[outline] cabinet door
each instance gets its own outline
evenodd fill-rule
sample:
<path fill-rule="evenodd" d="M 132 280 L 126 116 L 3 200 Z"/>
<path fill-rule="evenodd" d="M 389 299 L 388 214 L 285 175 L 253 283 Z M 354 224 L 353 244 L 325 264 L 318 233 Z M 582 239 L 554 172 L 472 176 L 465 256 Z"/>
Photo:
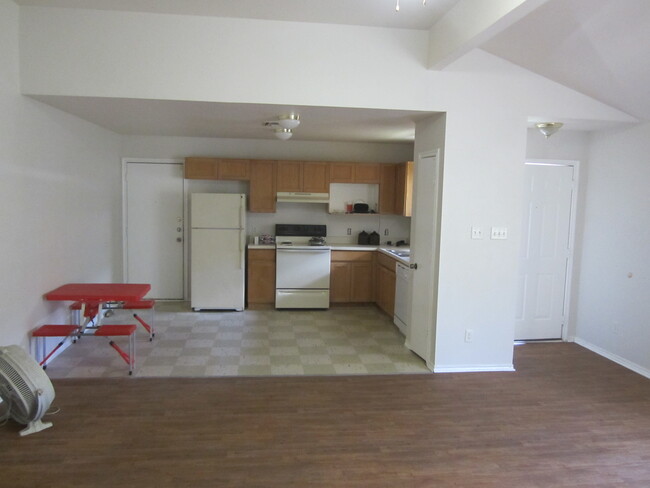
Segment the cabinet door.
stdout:
<path fill-rule="evenodd" d="M 413 162 L 407 162 L 397 165 L 396 174 L 395 197 L 395 214 L 411 217 L 412 213 L 412 198 L 413 176 Z"/>
<path fill-rule="evenodd" d="M 186 158 L 184 168 L 185 179 L 218 179 L 218 160 L 211 158 Z"/>
<path fill-rule="evenodd" d="M 353 163 L 343 163 L 335 162 L 330 164 L 330 183 L 354 183 L 354 176 Z"/>
<path fill-rule="evenodd" d="M 306 192 L 323 193 L 329 193 L 329 185 L 330 181 L 329 174 L 329 163 L 321 162 L 305 162 L 302 169 L 303 179 L 302 191 Z"/>
<path fill-rule="evenodd" d="M 351 265 L 347 262 L 331 262 L 330 279 L 330 302 L 335 303 L 345 303 L 350 302 L 351 298 L 350 288 L 351 278 Z"/>
<path fill-rule="evenodd" d="M 282 192 L 296 192 L 303 191 L 302 186 L 302 163 L 297 161 L 277 161 L 277 191 Z"/>
<path fill-rule="evenodd" d="M 250 164 L 249 206 L 249 212 L 270 213 L 276 212 L 276 178 L 275 161 L 253 160 Z"/>
<path fill-rule="evenodd" d="M 377 304 L 383 311 L 391 317 L 394 315 L 395 287 L 396 277 L 394 272 L 383 266 L 378 266 L 378 285 Z"/>
<path fill-rule="evenodd" d="M 381 165 L 376 163 L 355 163 L 353 167 L 354 167 L 354 183 L 368 183 L 379 184 L 381 177 L 381 173 L 380 169 Z"/>
<path fill-rule="evenodd" d="M 383 164 L 381 168 L 381 181 L 379 189 L 379 213 L 384 214 L 395 214 L 396 212 L 395 206 L 396 202 L 396 165 L 390 164 Z"/>
<path fill-rule="evenodd" d="M 374 301 L 374 285 L 373 266 L 372 262 L 355 262 L 350 264 L 351 269 L 350 288 L 351 298 L 350 296 L 350 301 L 355 302 L 370 302 Z"/>
<path fill-rule="evenodd" d="M 237 159 L 220 159 L 219 162 L 218 176 L 220 180 L 249 180 L 250 176 L 250 171 L 249 169 L 250 165 L 249 160 Z"/>
<path fill-rule="evenodd" d="M 247 276 L 248 280 L 247 287 L 248 304 L 273 304 L 275 301 L 275 278 L 276 272 L 275 255 L 275 251 L 271 250 L 248 250 L 249 259 L 248 263 Z"/>

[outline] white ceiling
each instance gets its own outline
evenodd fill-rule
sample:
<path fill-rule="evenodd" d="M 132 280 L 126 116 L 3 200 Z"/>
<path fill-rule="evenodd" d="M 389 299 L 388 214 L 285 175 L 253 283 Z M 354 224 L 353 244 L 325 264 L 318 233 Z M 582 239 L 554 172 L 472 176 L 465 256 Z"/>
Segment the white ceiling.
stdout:
<path fill-rule="evenodd" d="M 650 0 L 548 0 L 531 13 L 486 41 L 480 48 L 645 121 L 650 120 L 650 64 L 647 60 L 650 48 Z M 424 112 L 259 105 L 223 104 L 192 102 L 42 96 L 40 100 L 103 126 L 120 134 L 250 138 L 273 138 L 270 130 L 263 127 L 261 122 L 295 109 L 300 113 L 303 122 L 295 137 L 304 140 L 411 142 L 414 136 L 414 121 L 429 114 Z M 19 5 L 151 12 L 165 14 L 197 15 L 356 25 L 411 29 L 428 29 L 461 0 L 427 0 L 425 7 L 420 0 L 400 0 L 400 12 L 395 12 L 395 0 L 15 0 Z M 595 127 L 572 124 L 574 128 L 589 130 Z"/>
<path fill-rule="evenodd" d="M 523 19 L 484 44 L 483 49 L 566 86 L 574 89 L 642 120 L 650 120 L 650 0 L 551 0 Z"/>
<path fill-rule="evenodd" d="M 297 112 L 301 119 L 300 127 L 296 129 L 294 138 L 305 141 L 331 141 L 408 143 L 413 142 L 415 122 L 432 114 L 428 112 L 330 107 L 286 106 L 263 104 L 243 104 L 178 101 L 123 99 L 86 97 L 38 96 L 34 98 L 90 121 L 117 133 L 127 135 L 204 137 L 262 139 L 274 139 L 273 130 L 264 126 L 264 122 L 276 120 L 279 115 Z"/>
<path fill-rule="evenodd" d="M 399 0 L 400 12 L 395 11 L 397 0 L 15 0 L 17 4 L 46 7 L 56 7 L 130 11 L 185 15 L 228 17 L 303 22 L 353 25 L 426 30 L 460 0 L 427 0 L 424 7 L 422 0 Z"/>

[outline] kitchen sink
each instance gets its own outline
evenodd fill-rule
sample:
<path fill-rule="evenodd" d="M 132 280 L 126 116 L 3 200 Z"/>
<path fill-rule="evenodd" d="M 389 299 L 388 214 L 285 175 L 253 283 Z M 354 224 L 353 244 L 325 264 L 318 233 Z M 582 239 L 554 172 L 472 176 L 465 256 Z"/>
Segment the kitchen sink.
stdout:
<path fill-rule="evenodd" d="M 402 258 L 411 256 L 410 255 L 410 251 L 408 250 L 402 250 L 386 249 L 386 251 L 398 257 L 402 257 Z"/>

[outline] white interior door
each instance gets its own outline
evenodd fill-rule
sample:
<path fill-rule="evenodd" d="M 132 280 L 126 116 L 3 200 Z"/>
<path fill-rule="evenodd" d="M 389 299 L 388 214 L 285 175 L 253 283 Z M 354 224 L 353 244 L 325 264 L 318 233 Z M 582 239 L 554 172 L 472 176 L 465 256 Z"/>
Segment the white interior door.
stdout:
<path fill-rule="evenodd" d="M 152 288 L 149 297 L 159 299 L 183 299 L 183 255 L 184 251 L 183 234 L 184 201 L 183 180 L 183 168 L 181 163 L 155 163 L 127 162 L 125 175 L 126 233 L 125 239 L 126 249 L 126 280 L 132 283 L 150 283 Z"/>
<path fill-rule="evenodd" d="M 566 287 L 571 245 L 570 234 L 574 179 L 574 167 L 569 165 L 525 163 L 525 178 L 523 230 L 520 261 L 518 306 L 515 327 L 515 340 L 561 339 L 564 322 Z"/>
<path fill-rule="evenodd" d="M 414 199 L 411 232 L 411 253 L 410 260 L 412 264 L 417 264 L 417 269 L 413 269 L 410 290 L 410 323 L 407 330 L 405 345 L 426 361 L 429 367 L 433 368 L 434 358 L 435 322 L 437 287 L 437 247 L 439 227 L 439 154 L 421 155 L 414 165 Z"/>

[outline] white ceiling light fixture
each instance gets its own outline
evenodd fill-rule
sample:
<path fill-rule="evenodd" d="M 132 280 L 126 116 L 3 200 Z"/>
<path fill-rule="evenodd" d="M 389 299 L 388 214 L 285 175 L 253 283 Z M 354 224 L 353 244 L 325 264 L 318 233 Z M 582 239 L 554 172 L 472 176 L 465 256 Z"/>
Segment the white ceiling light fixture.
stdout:
<path fill-rule="evenodd" d="M 400 0 L 396 0 L 396 2 L 395 11 L 398 12 L 400 11 Z M 422 0 L 422 5 L 425 6 L 426 6 L 426 1 L 428 0 Z"/>
<path fill-rule="evenodd" d="M 300 125 L 300 119 L 299 114 L 291 113 L 287 115 L 283 115 L 278 117 L 278 124 L 283 128 L 292 130 Z"/>
<path fill-rule="evenodd" d="M 285 141 L 291 138 L 293 134 L 292 130 L 282 127 L 278 127 L 274 129 L 274 134 L 276 138 L 281 140 L 285 140 Z"/>
<path fill-rule="evenodd" d="M 300 125 L 300 118 L 298 114 L 292 113 L 278 116 L 277 120 L 273 120 L 264 122 L 263 126 L 273 128 L 274 136 L 278 139 L 286 141 L 292 137 L 294 129 Z"/>
<path fill-rule="evenodd" d="M 548 139 L 552 135 L 558 131 L 564 124 L 560 122 L 547 122 L 545 123 L 537 123 L 536 126 L 539 131 Z"/>

